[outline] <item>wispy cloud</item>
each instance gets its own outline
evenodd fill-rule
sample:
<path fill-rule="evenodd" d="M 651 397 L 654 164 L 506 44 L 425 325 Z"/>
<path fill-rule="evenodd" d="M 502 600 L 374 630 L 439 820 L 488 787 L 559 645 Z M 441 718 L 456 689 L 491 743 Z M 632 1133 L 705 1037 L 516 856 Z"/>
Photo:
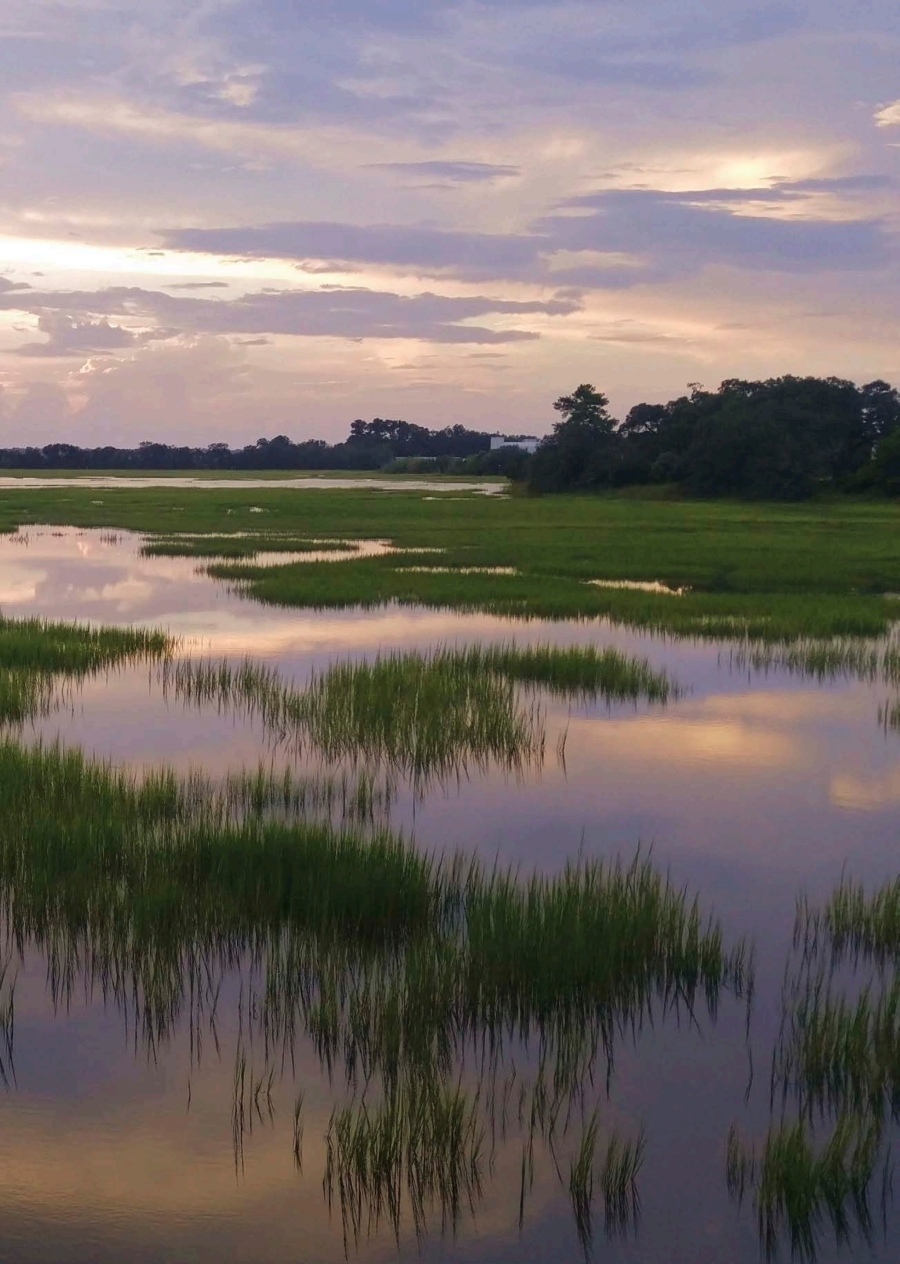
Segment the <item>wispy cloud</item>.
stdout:
<path fill-rule="evenodd" d="M 435 160 L 412 162 L 387 162 L 366 164 L 369 170 L 381 170 L 416 179 L 426 178 L 451 184 L 472 184 L 491 183 L 499 180 L 517 178 L 521 173 L 519 166 L 473 161 Z"/>

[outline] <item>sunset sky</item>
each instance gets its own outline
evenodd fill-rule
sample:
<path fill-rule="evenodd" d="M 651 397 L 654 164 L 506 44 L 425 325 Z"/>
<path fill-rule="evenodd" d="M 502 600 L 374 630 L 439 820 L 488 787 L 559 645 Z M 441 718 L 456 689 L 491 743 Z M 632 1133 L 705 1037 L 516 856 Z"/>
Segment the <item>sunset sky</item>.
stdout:
<path fill-rule="evenodd" d="M 713 387 L 724 377 L 805 373 L 900 381 L 900 8 L 896 0 L 811 0 L 806 4 L 697 0 L 577 3 L 518 0 L 3 0 L 0 4 L 0 443 L 244 442 L 265 435 L 341 438 L 354 417 L 391 416 L 417 422 L 542 433 L 552 424 L 552 399 L 587 379 L 607 392 L 618 417 L 638 400 L 665 400 L 696 380 Z"/>

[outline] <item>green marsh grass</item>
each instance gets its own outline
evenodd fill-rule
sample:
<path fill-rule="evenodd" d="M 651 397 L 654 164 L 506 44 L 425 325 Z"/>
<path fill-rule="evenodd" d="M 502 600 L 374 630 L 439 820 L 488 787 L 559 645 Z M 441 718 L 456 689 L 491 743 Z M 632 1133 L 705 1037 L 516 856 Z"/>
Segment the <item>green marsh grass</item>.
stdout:
<path fill-rule="evenodd" d="M 900 978 L 887 985 L 868 984 L 852 999 L 833 986 L 830 976 L 823 972 L 806 978 L 804 990 L 792 999 L 791 1015 L 779 1041 L 773 1063 L 773 1086 L 796 1101 L 800 1110 L 811 1120 L 828 1112 L 852 1111 L 877 1120 L 900 1117 Z"/>
<path fill-rule="evenodd" d="M 726 1152 L 726 1179 L 730 1192 L 740 1202 L 750 1189 L 757 1211 L 761 1246 L 768 1257 L 775 1256 L 780 1241 L 786 1237 L 795 1256 L 813 1261 L 826 1227 L 840 1244 L 857 1234 L 868 1242 L 872 1231 L 872 1196 L 876 1175 L 881 1171 L 882 1217 L 890 1194 L 891 1162 L 888 1129 L 900 1119 L 900 973 L 895 972 L 900 946 L 900 882 L 890 882 L 870 893 L 847 877 L 820 908 L 802 898 L 798 901 L 793 950 L 785 975 L 781 1028 L 773 1050 L 770 1088 L 773 1120 L 760 1155 L 744 1144 L 732 1128 Z"/>
<path fill-rule="evenodd" d="M 862 884 L 845 877 L 826 903 L 822 911 L 811 910 L 805 900 L 799 904 L 795 939 L 809 945 L 819 934 L 838 957 L 871 958 L 881 962 L 897 963 L 900 958 L 900 878 L 890 880 L 869 894 Z"/>
<path fill-rule="evenodd" d="M 521 1112 L 526 1136 L 536 1139 L 562 1155 L 570 1116 L 609 1088 L 616 1045 L 668 1010 L 699 1020 L 703 1001 L 713 1017 L 721 994 L 747 995 L 753 966 L 743 943 L 727 948 L 720 928 L 643 856 L 626 865 L 583 860 L 550 877 L 519 875 L 456 854 L 437 860 L 386 829 L 340 829 L 304 816 L 279 820 L 280 804 L 295 802 L 295 787 L 261 773 L 233 780 L 231 790 L 198 776 L 183 778 L 165 769 L 139 777 L 56 746 L 26 748 L 11 740 L 0 743 L 0 921 L 13 951 L 41 950 L 53 1004 L 65 1006 L 76 990 L 119 1006 L 137 1047 L 156 1057 L 182 1023 L 190 1026 L 192 1060 L 201 1056 L 202 1032 L 217 1043 L 215 1018 L 226 977 L 241 975 L 241 1026 L 234 1071 L 232 1118 L 235 1159 L 240 1170 L 247 1135 L 270 1117 L 275 1077 L 294 1062 L 300 1041 L 311 1048 L 336 1091 L 349 1090 L 350 1104 L 337 1104 L 326 1139 L 327 1193 L 339 1204 L 348 1240 L 409 1216 L 420 1233 L 434 1212 L 448 1230 L 476 1203 L 491 1169 L 497 1102 L 510 1100 L 510 1065 L 536 1058 L 541 1071 Z M 573 1203 L 602 1190 L 609 1233 L 633 1219 L 643 1141 L 594 1145 L 590 1180 L 575 1143 Z M 302 1143 L 302 1100 L 294 1118 L 294 1158 Z"/>
<path fill-rule="evenodd" d="M 513 643 L 455 649 L 441 646 L 427 654 L 409 652 L 380 655 L 370 662 L 338 662 L 311 678 L 303 689 L 285 683 L 276 671 L 247 659 L 240 663 L 177 660 L 164 664 L 163 688 L 193 705 L 239 707 L 252 717 L 258 715 L 269 733 L 311 744 L 328 762 L 361 761 L 408 778 L 419 787 L 493 763 L 517 773 L 542 764 L 544 753 L 543 715 L 538 703 L 520 698 L 517 685 L 532 690 L 538 687 L 567 697 L 664 703 L 678 692 L 665 672 L 653 670 L 646 660 L 631 658 L 612 649 L 599 650 L 594 647 L 520 647 Z"/>
<path fill-rule="evenodd" d="M 357 550 L 355 543 L 342 539 L 303 538 L 290 533 L 274 534 L 255 532 L 238 535 L 212 535 L 155 537 L 148 540 L 141 548 L 141 555 L 151 557 L 191 557 L 203 560 L 222 559 L 252 560 L 257 554 L 274 553 L 318 553 L 322 551 L 351 553 Z"/>
<path fill-rule="evenodd" d="M 603 700 L 609 703 L 647 701 L 653 703 L 663 703 L 678 695 L 678 688 L 664 671 L 652 668 L 647 660 L 627 655 L 613 648 L 599 649 L 593 646 L 556 647 L 551 645 L 521 646 L 512 641 L 504 644 L 477 646 L 455 652 L 468 672 L 494 674 L 523 684 L 541 686 L 560 696 Z"/>
<path fill-rule="evenodd" d="M 85 674 L 127 662 L 163 657 L 170 651 L 171 642 L 164 634 L 141 629 L 93 628 L 86 625 L 54 622 L 37 619 L 11 620 L 0 616 L 0 668 L 7 670 L 23 670 L 53 674 Z"/>
<path fill-rule="evenodd" d="M 419 493 L 376 494 L 366 489 L 298 491 L 242 488 L 239 477 L 228 490 L 123 487 L 103 492 L 101 505 L 95 492 L 72 485 L 57 489 L 6 491 L 0 511 L 0 528 L 41 522 L 135 530 L 167 536 L 187 532 L 221 537 L 223 520 L 238 530 L 260 531 L 259 507 L 266 510 L 264 537 L 283 532 L 297 538 L 390 539 L 397 547 L 443 549 L 442 565 L 456 571 L 473 567 L 511 567 L 518 575 L 412 574 L 392 557 L 327 565 L 262 568 L 226 565 L 219 573 L 245 586 L 254 597 L 281 605 L 324 607 L 383 604 L 392 601 L 527 617 L 576 618 L 608 617 L 615 622 L 681 636 L 779 641 L 796 637 L 883 636 L 899 610 L 887 594 L 900 591 L 900 557 L 896 545 L 900 516 L 896 503 L 839 498 L 800 505 L 655 500 L 611 495 L 567 495 L 536 498 L 442 497 L 426 502 Z M 680 598 L 592 587 L 591 579 L 649 581 L 692 590 Z"/>
<path fill-rule="evenodd" d="M 0 724 L 18 725 L 46 714 L 65 698 L 67 691 L 91 674 L 135 662 L 163 660 L 171 651 L 171 641 L 161 633 L 136 629 L 94 628 L 83 625 L 52 622 L 37 619 L 11 620 L 0 616 Z"/>
<path fill-rule="evenodd" d="M 371 608 L 392 604 L 486 613 L 509 618 L 602 619 L 639 631 L 712 641 L 752 641 L 777 644 L 798 638 L 879 637 L 888 633 L 898 605 L 876 595 L 690 591 L 679 597 L 612 588 L 600 589 L 585 579 L 526 570 L 506 575 L 473 572 L 474 560 L 466 556 L 455 569 L 450 558 L 442 557 L 440 573 L 399 566 L 395 556 L 309 566 L 254 567 L 250 564 L 218 562 L 207 567 L 211 576 L 233 584 L 238 592 L 268 604 L 319 609 L 362 607 Z"/>

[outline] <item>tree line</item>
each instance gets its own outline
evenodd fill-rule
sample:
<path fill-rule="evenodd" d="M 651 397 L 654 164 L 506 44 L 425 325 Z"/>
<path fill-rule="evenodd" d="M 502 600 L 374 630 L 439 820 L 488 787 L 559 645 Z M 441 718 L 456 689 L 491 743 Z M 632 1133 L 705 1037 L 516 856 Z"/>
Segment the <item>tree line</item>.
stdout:
<path fill-rule="evenodd" d="M 663 404 L 638 403 L 621 422 L 611 416 L 607 396 L 587 383 L 553 404 L 560 417 L 533 456 L 514 448 L 490 451 L 491 434 L 456 425 L 437 430 L 392 419 L 354 420 L 346 439 L 333 445 L 319 439 L 294 442 L 283 434 L 235 449 L 222 442 L 196 448 L 144 441 L 135 448 L 104 447 L 84 448 L 65 443 L 0 449 L 0 468 L 30 469 L 203 470 L 368 470 L 506 475 L 535 492 L 586 491 L 652 484 L 675 485 L 688 495 L 800 500 L 827 489 L 900 495 L 900 393 L 881 379 L 859 386 L 845 379 L 785 376 L 758 381 L 727 379 L 714 391 L 692 383 L 688 393 Z"/>
<path fill-rule="evenodd" d="M 333 445 L 319 439 L 295 442 L 283 434 L 235 449 L 220 441 L 201 448 L 147 441 L 133 448 L 106 446 L 85 448 L 69 443 L 54 443 L 39 447 L 0 448 L 0 468 L 39 470 L 69 469 L 162 470 L 380 470 L 407 460 L 422 460 L 432 468 L 437 461 L 442 467 L 454 460 L 464 460 L 490 452 L 491 433 L 470 430 L 459 424 L 436 431 L 406 421 L 376 418 L 371 421 L 355 420 L 345 441 Z"/>
<path fill-rule="evenodd" d="M 588 383 L 553 404 L 561 417 L 530 461 L 524 476 L 534 491 L 588 490 L 657 483 L 678 485 L 689 495 L 799 500 L 825 490 L 871 491 L 900 495 L 900 393 L 880 379 L 859 387 L 844 379 L 785 376 L 761 381 L 725 380 L 715 392 L 693 384 L 688 394 L 663 404 L 637 404 L 620 424 L 610 415 L 607 398 Z"/>

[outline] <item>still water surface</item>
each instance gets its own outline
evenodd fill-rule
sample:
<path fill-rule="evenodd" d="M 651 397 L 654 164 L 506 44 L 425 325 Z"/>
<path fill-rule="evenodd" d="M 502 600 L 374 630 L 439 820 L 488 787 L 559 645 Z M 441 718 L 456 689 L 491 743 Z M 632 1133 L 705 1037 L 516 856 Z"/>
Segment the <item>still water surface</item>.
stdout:
<path fill-rule="evenodd" d="M 578 854 L 633 857 L 639 845 L 722 919 L 729 939 L 750 935 L 756 947 L 757 986 L 748 1029 L 745 1003 L 725 998 L 716 1016 L 663 1017 L 620 1044 L 609 1091 L 600 1094 L 602 1123 L 633 1136 L 643 1124 L 647 1140 L 637 1221 L 607 1240 L 601 1210 L 593 1231 L 596 1258 L 613 1261 L 754 1261 L 761 1252 L 752 1205 L 736 1206 L 725 1189 L 725 1144 L 732 1121 L 748 1136 L 763 1136 L 769 1121 L 769 1067 L 780 1018 L 780 993 L 799 892 L 822 899 L 845 870 L 871 884 L 897 875 L 900 738 L 877 723 L 887 687 L 853 680 L 819 683 L 776 671 L 763 674 L 735 668 L 727 647 L 636 635 L 601 623 L 528 623 L 415 608 L 315 612 L 265 607 L 210 579 L 193 559 L 142 558 L 139 536 L 30 527 L 26 538 L 0 537 L 0 607 L 5 615 L 158 626 L 180 638 L 180 654 L 261 658 L 298 683 L 333 660 L 391 650 L 503 640 L 616 645 L 671 671 L 684 693 L 665 707 L 566 703 L 544 699 L 548 737 L 544 762 L 515 777 L 498 768 L 478 769 L 423 794 L 399 784 L 390 820 L 428 849 L 459 849 L 553 873 Z M 335 1096 L 312 1045 L 301 1040 L 236 1152 L 233 1111 L 235 1050 L 252 1030 L 248 968 L 235 967 L 222 976 L 215 1031 L 200 1052 L 186 1016 L 151 1050 L 121 1005 L 81 986 L 61 1002 L 48 980 L 48 960 L 25 944 L 15 992 L 15 1079 L 0 1100 L 0 1258 L 21 1260 L 294 1260 L 395 1259 L 399 1248 L 388 1225 L 345 1245 L 339 1213 L 323 1197 L 324 1140 Z M 189 707 L 163 690 L 158 669 L 144 666 L 89 681 L 57 712 L 27 727 L 23 739 L 62 740 L 139 770 L 163 764 L 217 774 L 264 763 L 279 768 L 302 759 L 243 715 Z M 400 1248 L 430 1261 L 576 1260 L 582 1253 L 568 1196 L 548 1154 L 540 1156 L 520 1226 L 521 1140 L 496 1140 L 490 1174 L 454 1232 L 442 1233 L 439 1212 L 419 1245 L 409 1222 L 400 1227 Z M 897 1259 L 900 1229 L 888 1204 L 886 1241 L 877 1210 L 873 1241 L 837 1248 L 826 1230 L 818 1259 Z M 302 1173 L 292 1150 L 292 1105 L 299 1085 L 305 1092 Z"/>

